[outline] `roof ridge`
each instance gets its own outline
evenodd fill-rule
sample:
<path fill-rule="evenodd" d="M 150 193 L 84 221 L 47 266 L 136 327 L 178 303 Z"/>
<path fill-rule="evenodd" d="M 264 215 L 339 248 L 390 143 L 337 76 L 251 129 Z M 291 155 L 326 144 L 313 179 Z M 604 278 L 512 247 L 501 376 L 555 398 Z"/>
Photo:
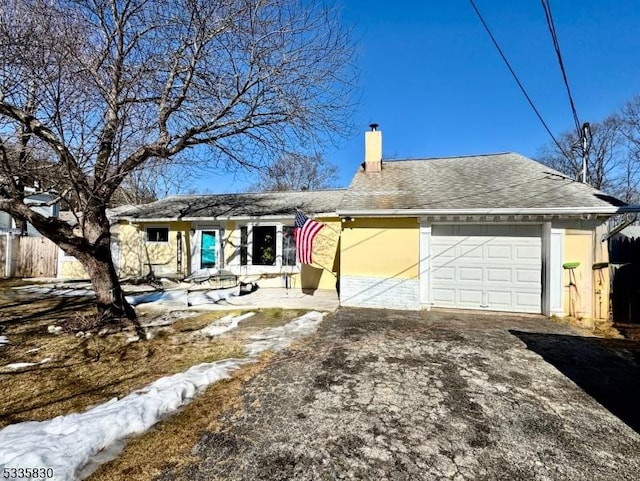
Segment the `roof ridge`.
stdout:
<path fill-rule="evenodd" d="M 162 201 L 174 199 L 197 198 L 219 196 L 244 195 L 254 195 L 277 194 L 284 195 L 294 193 L 305 193 L 328 192 L 336 192 L 349 190 L 347 187 L 342 187 L 338 188 L 317 189 L 303 190 L 271 191 L 257 191 L 241 192 L 213 193 L 191 194 L 174 194 L 157 201 Z"/>
<path fill-rule="evenodd" d="M 488 153 L 477 154 L 455 155 L 451 156 L 437 157 L 426 157 L 412 158 L 390 159 L 382 159 L 383 163 L 386 162 L 400 162 L 421 161 L 438 160 L 461 159 L 480 157 L 488 157 L 510 155 L 516 155 L 522 157 L 526 157 L 516 152 L 510 151 L 506 151 L 502 152 Z"/>

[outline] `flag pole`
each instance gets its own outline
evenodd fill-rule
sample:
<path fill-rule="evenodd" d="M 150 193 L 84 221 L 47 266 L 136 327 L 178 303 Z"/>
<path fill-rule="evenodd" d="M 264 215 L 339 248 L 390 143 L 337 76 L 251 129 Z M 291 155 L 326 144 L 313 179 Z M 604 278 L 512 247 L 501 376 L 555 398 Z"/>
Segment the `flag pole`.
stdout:
<path fill-rule="evenodd" d="M 341 236 L 341 232 L 326 223 L 323 223 L 323 225 L 331 230 L 340 236 Z M 312 216 L 307 215 L 307 213 L 300 209 L 296 207 L 295 210 L 300 212 L 310 218 L 314 217 Z"/>

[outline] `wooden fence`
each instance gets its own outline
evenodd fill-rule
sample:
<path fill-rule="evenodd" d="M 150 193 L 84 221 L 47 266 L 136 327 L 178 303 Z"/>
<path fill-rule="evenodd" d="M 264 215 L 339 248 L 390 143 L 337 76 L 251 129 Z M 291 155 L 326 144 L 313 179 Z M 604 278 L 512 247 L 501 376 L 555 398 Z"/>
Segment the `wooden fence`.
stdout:
<path fill-rule="evenodd" d="M 19 242 L 17 253 L 16 272 L 15 277 L 56 277 L 58 260 L 58 247 L 51 241 L 43 237 L 19 237 L 15 239 Z"/>
<path fill-rule="evenodd" d="M 632 238 L 620 237 L 609 241 L 609 258 L 612 265 L 612 281 L 611 304 L 613 321 L 619 323 L 640 323 L 640 238 Z"/>

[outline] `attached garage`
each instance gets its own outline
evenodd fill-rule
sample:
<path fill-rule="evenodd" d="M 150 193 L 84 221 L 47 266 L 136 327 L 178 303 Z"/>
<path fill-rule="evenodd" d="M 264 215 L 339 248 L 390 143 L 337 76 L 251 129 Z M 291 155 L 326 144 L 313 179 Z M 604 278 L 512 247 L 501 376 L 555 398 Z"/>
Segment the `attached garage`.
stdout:
<path fill-rule="evenodd" d="M 530 313 L 542 313 L 542 227 L 538 225 L 436 225 L 431 228 L 431 298 L 433 307 L 442 307 Z"/>
<path fill-rule="evenodd" d="M 337 210 L 342 220 L 340 287 L 341 304 L 349 306 L 414 309 L 447 308 L 511 312 L 564 316 L 570 314 L 580 317 L 607 316 L 607 278 L 604 269 L 593 267 L 607 262 L 603 222 L 617 214 L 640 211 L 640 207 L 630 206 L 548 167 L 515 153 L 504 153 L 457 157 L 391 160 L 382 161 L 382 137 L 377 125 L 372 124 L 372 130 L 365 133 L 365 161 L 357 171 Z M 407 229 L 399 229 L 394 222 L 407 219 Z M 576 265 L 575 269 L 564 268 L 565 264 Z M 377 230 L 370 229 L 375 221 Z"/>

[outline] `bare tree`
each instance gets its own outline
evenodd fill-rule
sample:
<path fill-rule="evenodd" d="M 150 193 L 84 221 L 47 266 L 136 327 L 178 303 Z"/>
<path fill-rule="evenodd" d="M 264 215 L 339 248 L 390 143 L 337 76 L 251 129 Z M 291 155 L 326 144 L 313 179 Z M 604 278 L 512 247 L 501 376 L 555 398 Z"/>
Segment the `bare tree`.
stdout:
<path fill-rule="evenodd" d="M 299 153 L 287 152 L 272 163 L 259 171 L 257 182 L 251 185 L 248 190 L 253 191 L 282 191 L 319 189 L 332 187 L 337 179 L 337 166 L 326 161 L 321 154 L 306 155 Z"/>
<path fill-rule="evenodd" d="M 353 77 L 351 41 L 335 12 L 311 0 L 5 0 L 0 7 L 0 146 L 19 146 L 26 152 L 46 149 L 47 165 L 30 165 L 26 158 L 15 161 L 0 148 L 0 209 L 29 223 L 84 265 L 91 278 L 101 319 L 120 323 L 123 316 L 134 319 L 136 314 L 124 298 L 111 258 L 109 224 L 105 210 L 115 192 L 127 178 L 155 163 L 207 166 L 225 169 L 262 165 L 286 151 L 301 149 L 345 132 Z M 35 172 L 47 181 L 40 186 L 54 190 L 80 213 L 79 235 L 66 222 L 41 216 L 22 202 L 21 186 Z"/>
<path fill-rule="evenodd" d="M 590 135 L 587 140 L 587 182 L 594 187 L 616 196 L 628 202 L 633 201 L 638 191 L 638 182 L 640 178 L 636 162 L 629 155 L 629 144 L 625 137 L 623 128 L 624 120 L 620 114 L 613 114 L 602 121 L 590 124 Z M 568 131 L 557 137 L 562 150 L 553 142 L 541 148 L 537 156 L 537 160 L 551 167 L 576 180 L 581 180 L 583 165 L 583 142 L 576 131 Z"/>

